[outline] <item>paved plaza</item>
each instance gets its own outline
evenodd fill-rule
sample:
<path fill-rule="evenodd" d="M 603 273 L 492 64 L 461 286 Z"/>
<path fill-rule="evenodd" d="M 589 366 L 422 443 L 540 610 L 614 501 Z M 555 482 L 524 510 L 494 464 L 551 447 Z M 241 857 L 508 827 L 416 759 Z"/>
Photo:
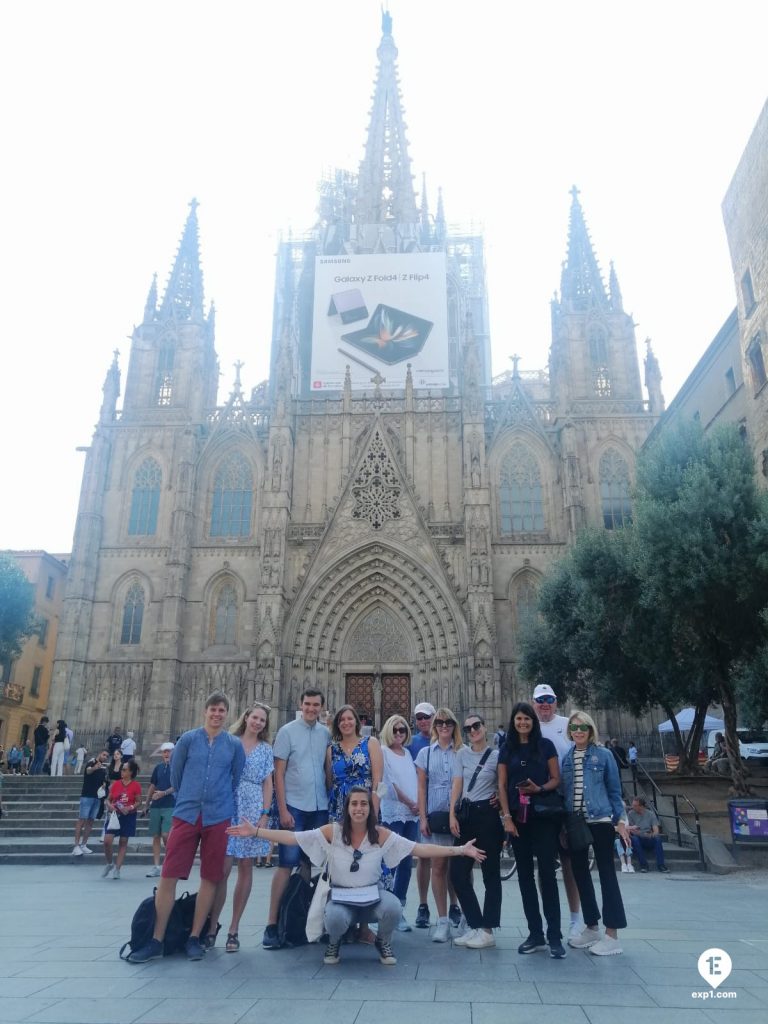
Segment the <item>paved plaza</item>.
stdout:
<path fill-rule="evenodd" d="M 343 946 L 340 966 L 323 966 L 321 945 L 267 952 L 260 947 L 271 871 L 254 871 L 254 891 L 240 931 L 242 952 L 226 955 L 222 942 L 198 964 L 177 956 L 139 966 L 119 961 L 118 948 L 128 937 L 132 912 L 153 887 L 143 867 L 126 865 L 121 881 L 102 880 L 100 856 L 69 866 L 5 866 L 0 871 L 0 1022 L 55 1024 L 277 1024 L 374 1021 L 378 1024 L 500 1024 L 618 1024 L 708 1024 L 719 1021 L 764 1024 L 768 1021 L 768 873 L 753 872 L 726 877 L 689 874 L 619 876 L 630 926 L 622 936 L 625 955 L 601 959 L 572 949 L 564 962 L 554 962 L 544 953 L 522 957 L 515 951 L 525 932 L 516 880 L 504 882 L 503 924 L 494 950 L 476 951 L 433 944 L 424 930 L 395 935 L 396 967 L 381 966 L 371 946 Z M 723 948 L 733 959 L 733 972 L 717 991 L 736 995 L 703 1000 L 691 994 L 713 991 L 698 974 L 697 959 L 709 947 Z M 412 891 L 408 912 L 412 919 L 416 902 Z"/>

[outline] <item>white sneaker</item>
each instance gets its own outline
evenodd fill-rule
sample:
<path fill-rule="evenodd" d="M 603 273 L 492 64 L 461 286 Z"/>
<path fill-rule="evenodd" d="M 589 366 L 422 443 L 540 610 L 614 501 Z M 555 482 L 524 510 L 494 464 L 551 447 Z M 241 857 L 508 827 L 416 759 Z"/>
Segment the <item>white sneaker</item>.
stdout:
<path fill-rule="evenodd" d="M 568 944 L 574 948 L 588 948 L 600 941 L 601 937 L 599 928 L 590 928 L 586 927 L 575 937 L 569 935 Z"/>
<path fill-rule="evenodd" d="M 631 863 L 627 865 L 627 872 L 630 873 L 635 873 L 635 870 Z"/>
<path fill-rule="evenodd" d="M 570 923 L 568 939 L 576 938 L 580 937 L 585 927 L 583 920 Z"/>
<path fill-rule="evenodd" d="M 105 866 L 102 872 L 102 877 L 105 878 L 113 871 L 114 865 L 110 863 Z"/>
<path fill-rule="evenodd" d="M 72 856 L 83 856 L 83 851 L 80 845 L 76 844 L 72 851 Z"/>
<path fill-rule="evenodd" d="M 472 939 L 466 943 L 467 948 L 478 949 L 495 947 L 496 943 L 493 934 L 479 928 Z"/>
<path fill-rule="evenodd" d="M 432 942 L 443 943 L 449 941 L 450 937 L 450 924 L 449 920 L 444 922 L 438 922 L 433 932 L 432 937 Z"/>
<path fill-rule="evenodd" d="M 161 868 L 156 865 L 151 868 L 151 870 L 147 872 L 146 877 L 157 877 L 161 876 Z"/>
<path fill-rule="evenodd" d="M 603 956 L 607 956 L 621 954 L 623 951 L 618 939 L 611 938 L 607 934 L 602 936 L 598 942 L 589 947 L 589 952 L 594 955 Z"/>
<path fill-rule="evenodd" d="M 477 935 L 477 929 L 469 929 L 463 934 L 453 939 L 454 946 L 467 946 L 472 939 Z"/>
<path fill-rule="evenodd" d="M 399 932 L 410 932 L 412 929 L 410 925 L 407 921 L 404 914 L 401 914 L 401 917 L 395 929 Z"/>
<path fill-rule="evenodd" d="M 116 867 L 111 877 L 115 880 L 119 880 L 120 878 L 120 869 Z"/>
<path fill-rule="evenodd" d="M 621 866 L 621 873 L 626 873 L 629 871 L 629 867 L 626 863 L 626 862 L 622 861 Z"/>
<path fill-rule="evenodd" d="M 80 847 L 82 854 L 87 855 L 91 855 L 95 852 L 84 843 L 80 843 Z"/>

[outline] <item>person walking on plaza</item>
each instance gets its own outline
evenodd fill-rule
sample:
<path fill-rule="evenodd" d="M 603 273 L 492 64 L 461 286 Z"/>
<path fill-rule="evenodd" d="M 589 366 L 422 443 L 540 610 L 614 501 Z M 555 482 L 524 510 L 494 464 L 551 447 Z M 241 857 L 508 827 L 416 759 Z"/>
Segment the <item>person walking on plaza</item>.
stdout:
<path fill-rule="evenodd" d="M 23 775 L 28 775 L 32 758 L 32 750 L 28 741 L 25 741 L 22 747 L 22 755 L 21 770 Z"/>
<path fill-rule="evenodd" d="M 76 751 L 76 760 L 74 772 L 77 775 L 81 774 L 86 757 L 88 752 L 82 742 Z"/>
<path fill-rule="evenodd" d="M 120 746 L 120 749 L 124 759 L 132 758 L 135 755 L 137 747 L 133 732 L 129 731 Z"/>
<path fill-rule="evenodd" d="M 176 797 L 172 827 L 155 899 L 156 916 L 153 937 L 147 945 L 131 953 L 128 960 L 143 963 L 163 956 L 163 942 L 169 918 L 174 905 L 178 880 L 189 878 L 197 850 L 200 845 L 200 886 L 196 899 L 192 929 L 186 944 L 187 959 L 199 961 L 206 955 L 199 936 L 211 909 L 217 887 L 224 874 L 228 827 L 235 809 L 235 795 L 244 766 L 245 758 L 241 741 L 224 730 L 230 702 L 223 693 L 215 691 L 206 699 L 203 726 L 186 732 L 178 739 L 171 760 L 171 781 Z"/>
<path fill-rule="evenodd" d="M 109 790 L 106 806 L 111 818 L 112 813 L 117 814 L 118 822 L 116 826 L 108 821 L 104 837 L 104 852 L 106 864 L 101 876 L 107 878 L 110 874 L 115 881 L 121 878 L 121 869 L 127 853 L 128 842 L 136 833 L 137 812 L 141 804 L 141 786 L 136 780 L 140 767 L 134 759 L 123 762 L 121 770 L 121 779 L 113 783 Z M 113 843 L 115 835 L 120 838 L 116 862 L 113 866 Z"/>
<path fill-rule="evenodd" d="M 7 758 L 9 773 L 15 775 L 21 773 L 21 768 L 22 756 L 21 749 L 14 743 L 9 751 Z"/>
<path fill-rule="evenodd" d="M 326 779 L 329 791 L 328 810 L 328 820 L 340 820 L 346 794 L 353 785 L 365 787 L 371 793 L 375 811 L 379 811 L 378 787 L 382 779 L 382 755 L 379 740 L 369 735 L 363 737 L 361 719 L 352 705 L 344 704 L 334 715 L 331 730 L 331 744 L 326 752 Z"/>
<path fill-rule="evenodd" d="M 98 816 L 102 799 L 99 795 L 99 790 L 106 786 L 107 774 L 108 753 L 105 749 L 96 757 L 88 761 L 85 770 L 81 791 L 79 807 L 79 816 L 75 826 L 74 847 L 72 851 L 73 856 L 91 855 L 94 851 L 89 848 L 87 844 L 94 822 Z"/>
<path fill-rule="evenodd" d="M 57 721 L 57 728 L 52 741 L 50 757 L 50 772 L 51 776 L 63 776 L 65 754 L 69 751 L 70 740 L 67 734 L 67 726 L 64 720 Z"/>
<path fill-rule="evenodd" d="M 465 934 L 454 940 L 454 944 L 474 949 L 481 949 L 496 946 L 493 930 L 500 926 L 502 894 L 500 872 L 500 857 L 503 840 L 503 832 L 497 807 L 493 799 L 498 792 L 497 771 L 499 751 L 489 746 L 485 722 L 479 715 L 471 713 L 465 718 L 464 733 L 470 744 L 461 748 L 455 756 L 449 814 L 451 833 L 461 844 L 473 840 L 487 854 L 481 868 L 485 890 L 484 904 L 481 910 L 473 885 L 471 864 L 464 861 L 454 861 L 450 868 L 451 877 L 469 930 Z"/>
<path fill-rule="evenodd" d="M 381 820 L 385 827 L 412 842 L 417 840 L 419 815 L 417 774 L 412 757 L 407 747 L 411 734 L 409 725 L 401 715 L 393 715 L 385 722 L 380 735 L 384 765 L 381 807 Z M 399 900 L 402 908 L 401 918 L 397 926 L 398 931 L 411 931 L 411 926 L 406 922 L 405 911 L 408 889 L 412 872 L 413 856 L 406 856 L 398 865 L 395 873 L 393 891 Z"/>
<path fill-rule="evenodd" d="M 325 769 L 327 749 L 331 741 L 329 729 L 318 721 L 324 705 L 324 696 L 318 689 L 306 689 L 300 697 L 300 717 L 283 725 L 277 734 L 273 748 L 274 762 L 274 783 L 278 813 L 282 830 L 306 830 L 320 827 L 328 821 L 328 800 Z M 280 903 L 286 889 L 291 872 L 300 861 L 300 849 L 293 843 L 281 843 L 278 848 L 278 867 L 272 879 L 268 919 L 262 942 L 264 949 L 276 949 L 280 947 L 277 924 Z"/>
<path fill-rule="evenodd" d="M 641 873 L 648 873 L 648 864 L 645 852 L 646 848 L 654 850 L 658 872 L 666 873 L 670 870 L 666 867 L 658 817 L 652 809 L 648 807 L 645 798 L 639 796 L 634 798 L 628 815 L 629 829 L 633 853 L 638 857 Z"/>
<path fill-rule="evenodd" d="M 38 775 L 42 773 L 43 768 L 48 748 L 50 733 L 48 728 L 49 720 L 47 716 L 43 716 L 34 731 L 34 758 L 30 773 L 32 775 Z"/>
<path fill-rule="evenodd" d="M 245 756 L 245 764 L 236 795 L 236 808 L 231 824 L 237 825 L 247 820 L 258 825 L 267 825 L 272 801 L 274 760 L 270 740 L 270 706 L 256 700 L 252 706 L 242 713 L 230 731 L 234 736 L 239 737 Z M 237 864 L 237 879 L 234 892 L 232 915 L 225 947 L 227 953 L 235 953 L 240 949 L 239 926 L 252 889 L 254 859 L 266 855 L 271 844 L 262 839 L 242 838 L 230 834 L 227 845 L 224 877 L 217 890 L 212 909 L 206 947 L 214 946 L 219 928 L 219 916 L 226 900 L 227 882 L 234 860 Z"/>
<path fill-rule="evenodd" d="M 554 743 L 542 736 L 539 721 L 531 704 L 520 702 L 513 707 L 506 739 L 499 752 L 498 776 L 499 794 L 504 831 L 509 836 L 515 854 L 518 882 L 529 932 L 527 939 L 517 948 L 520 954 L 529 954 L 549 947 L 552 958 L 561 959 L 566 955 L 560 928 L 560 905 L 555 863 L 564 814 L 537 814 L 536 801 L 548 800 L 562 807 L 562 800 L 556 792 L 560 784 L 559 760 Z M 535 877 L 534 857 L 538 868 L 544 914 L 547 924 L 546 945 Z"/>
<path fill-rule="evenodd" d="M 561 764 L 564 757 L 572 748 L 573 744 L 568 731 L 568 717 L 558 714 L 557 696 L 551 686 L 542 683 L 536 686 L 533 693 L 533 706 L 540 724 L 542 736 L 554 743 Z M 571 865 L 570 851 L 560 842 L 559 847 L 559 856 L 570 915 L 569 937 L 576 937 L 582 934 L 584 926 L 578 889 Z"/>
<path fill-rule="evenodd" d="M 633 783 L 637 783 L 638 769 L 638 751 L 634 740 L 630 740 L 627 752 L 627 758 L 632 777 Z"/>
<path fill-rule="evenodd" d="M 575 744 L 562 761 L 562 787 L 567 813 L 580 813 L 587 824 L 599 876 L 603 906 L 602 913 L 606 933 L 601 937 L 598 925 L 600 918 L 589 865 L 589 847 L 571 851 L 571 860 L 580 895 L 586 927 L 580 936 L 569 938 L 569 945 L 575 948 L 587 948 L 595 955 L 605 956 L 623 953 L 616 931 L 626 928 L 626 918 L 614 861 L 614 841 L 617 831 L 625 845 L 629 845 L 629 835 L 617 764 L 611 750 L 599 745 L 598 731 L 593 720 L 586 712 L 576 711 L 569 716 L 568 727 Z"/>
<path fill-rule="evenodd" d="M 174 744 L 170 742 L 165 742 L 160 746 L 161 762 L 153 769 L 143 811 L 149 814 L 149 832 L 152 838 L 153 867 L 145 877 L 159 877 L 161 873 L 161 857 L 163 845 L 167 846 L 167 840 L 171 829 L 175 803 L 175 798 L 171 775 L 170 765 Z"/>
<path fill-rule="evenodd" d="M 415 843 L 378 824 L 370 793 L 364 787 L 353 787 L 347 795 L 341 820 L 312 830 L 292 831 L 265 829 L 246 822 L 229 830 L 233 835 L 263 837 L 282 845 L 295 844 L 318 866 L 329 864 L 332 891 L 324 909 L 324 924 L 329 940 L 324 959 L 326 966 L 339 964 L 341 939 L 351 927 L 377 921 L 378 929 L 375 944 L 381 964 L 388 966 L 397 964 L 391 945 L 391 936 L 401 914 L 399 899 L 379 886 L 383 865 L 391 869 L 413 853 Z M 470 841 L 464 845 L 440 846 L 425 843 L 423 850 L 430 858 L 466 858 L 471 862 L 483 862 L 484 854 Z"/>

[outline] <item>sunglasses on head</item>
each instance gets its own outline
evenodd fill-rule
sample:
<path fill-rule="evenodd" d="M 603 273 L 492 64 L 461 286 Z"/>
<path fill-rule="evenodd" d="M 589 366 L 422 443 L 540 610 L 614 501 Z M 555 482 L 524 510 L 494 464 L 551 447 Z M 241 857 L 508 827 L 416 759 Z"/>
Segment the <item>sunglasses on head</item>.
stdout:
<path fill-rule="evenodd" d="M 450 719 L 442 719 L 434 718 L 434 725 L 437 727 L 452 727 L 456 724 L 454 720 Z"/>
<path fill-rule="evenodd" d="M 393 734 L 400 734 L 407 735 L 407 728 L 403 726 L 395 726 L 392 730 Z"/>
<path fill-rule="evenodd" d="M 545 704 L 550 705 L 556 703 L 556 698 L 550 695 L 545 695 L 533 699 L 536 704 Z"/>
<path fill-rule="evenodd" d="M 483 724 L 481 721 L 474 721 L 476 722 L 469 723 L 464 726 L 464 732 L 468 732 L 477 730 L 481 728 Z"/>
<path fill-rule="evenodd" d="M 363 855 L 359 849 L 353 849 L 352 853 L 353 857 L 353 861 L 350 867 L 350 872 L 353 873 L 359 871 L 360 867 L 360 861 Z"/>
<path fill-rule="evenodd" d="M 587 732 L 590 730 L 590 726 L 585 724 L 570 724 L 569 727 L 569 731 L 574 732 Z"/>

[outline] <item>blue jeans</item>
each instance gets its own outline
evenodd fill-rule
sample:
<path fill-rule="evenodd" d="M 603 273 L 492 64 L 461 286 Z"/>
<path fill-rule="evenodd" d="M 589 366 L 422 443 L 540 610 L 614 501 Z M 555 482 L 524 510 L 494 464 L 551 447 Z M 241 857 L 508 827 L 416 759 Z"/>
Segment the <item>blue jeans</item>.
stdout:
<path fill-rule="evenodd" d="M 34 759 L 30 771 L 31 776 L 41 774 L 45 759 L 47 748 L 47 744 L 35 745 L 35 750 Z"/>
<path fill-rule="evenodd" d="M 288 810 L 294 818 L 294 831 L 306 831 L 319 828 L 328 822 L 328 810 L 307 811 L 287 805 Z M 282 867 L 295 868 L 300 862 L 302 852 L 299 846 L 290 846 L 278 843 L 278 866 Z"/>
<path fill-rule="evenodd" d="M 648 863 L 645 854 L 645 849 L 654 849 L 655 853 L 657 867 L 661 868 L 665 866 L 665 863 L 662 840 L 660 836 L 641 836 L 633 833 L 631 837 L 633 853 L 638 857 L 641 868 L 648 868 Z"/>
<path fill-rule="evenodd" d="M 394 872 L 394 879 L 393 892 L 403 906 L 406 902 L 408 889 L 412 871 L 413 858 L 410 854 L 400 862 Z M 395 821 L 383 823 L 385 827 L 406 839 L 416 842 L 418 834 L 418 821 Z"/>

